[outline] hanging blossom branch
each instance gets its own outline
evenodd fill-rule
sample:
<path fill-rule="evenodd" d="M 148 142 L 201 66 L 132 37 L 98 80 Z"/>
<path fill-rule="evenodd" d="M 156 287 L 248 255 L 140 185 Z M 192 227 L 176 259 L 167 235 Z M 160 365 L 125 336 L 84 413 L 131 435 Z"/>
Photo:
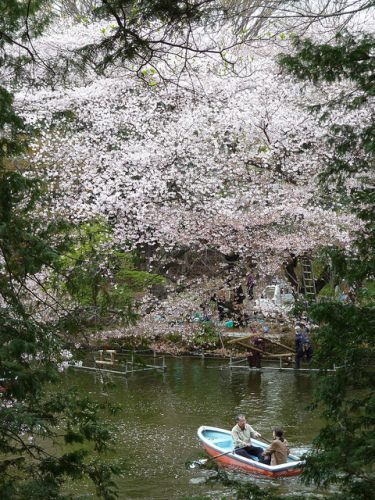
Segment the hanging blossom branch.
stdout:
<path fill-rule="evenodd" d="M 34 42 L 30 34 L 29 15 L 32 0 L 27 0 L 27 10 L 25 18 L 25 34 L 29 44 L 24 44 L 11 34 L 2 33 L 28 53 L 33 64 L 37 63 L 45 67 L 45 83 L 55 87 L 61 84 L 71 84 L 78 72 L 86 78 L 95 78 L 94 74 L 107 75 L 121 67 L 131 71 L 143 80 L 145 84 L 153 86 L 162 82 L 187 87 L 182 77 L 186 75 L 194 89 L 196 58 L 203 57 L 221 61 L 226 71 L 240 72 L 236 69 L 241 59 L 239 52 L 241 46 L 264 40 L 275 40 L 286 33 L 301 34 L 306 28 L 306 22 L 310 26 L 338 17 L 344 26 L 355 14 L 371 8 L 371 2 L 365 0 L 317 3 L 315 10 L 306 2 L 244 0 L 239 2 L 228 0 L 187 0 L 183 2 L 138 2 L 102 0 L 76 5 L 76 11 L 84 10 L 88 17 L 60 18 L 65 28 L 75 24 L 77 32 L 81 31 L 85 36 L 65 40 L 61 37 L 44 52 L 42 42 L 40 46 Z M 54 8 L 60 16 L 66 11 L 74 11 L 74 0 L 66 4 L 61 0 Z M 145 74 L 149 68 L 155 75 L 150 81 Z M 27 73 L 27 68 L 17 67 L 18 74 Z"/>

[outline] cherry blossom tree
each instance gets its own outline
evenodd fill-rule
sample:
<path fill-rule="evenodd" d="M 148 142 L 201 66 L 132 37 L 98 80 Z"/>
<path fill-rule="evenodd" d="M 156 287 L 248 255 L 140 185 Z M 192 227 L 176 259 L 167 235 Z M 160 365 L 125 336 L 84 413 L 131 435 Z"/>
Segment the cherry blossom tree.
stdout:
<path fill-rule="evenodd" d="M 264 263 L 273 261 L 277 267 L 290 249 L 300 253 L 316 248 L 324 241 L 347 245 L 350 240 L 350 228 L 356 223 L 337 205 L 322 204 L 316 186 L 322 159 L 330 153 L 322 145 L 321 139 L 324 133 L 301 107 L 302 100 L 313 103 L 326 98 L 323 88 L 320 93 L 302 95 L 290 79 L 277 73 L 278 69 L 272 58 L 260 50 L 252 62 L 252 75 L 242 80 L 232 75 L 208 74 L 205 67 L 197 68 L 202 89 L 192 92 L 175 91 L 156 85 L 150 90 L 129 77 L 125 82 L 121 76 L 99 79 L 87 86 L 52 92 L 45 89 L 32 94 L 20 92 L 17 96 L 20 109 L 27 122 L 42 135 L 33 144 L 32 161 L 51 181 L 51 205 L 44 210 L 47 217 L 51 209 L 76 221 L 103 216 L 113 225 L 117 240 L 130 248 L 148 244 L 171 249 L 181 246 L 200 248 L 214 248 L 225 254 L 233 252 L 254 256 Z M 365 118 L 354 114 L 348 119 L 359 122 Z"/>
<path fill-rule="evenodd" d="M 359 221 L 346 211 L 341 200 L 319 190 L 316 181 L 330 152 L 322 140 L 330 125 L 317 126 L 304 106 L 324 104 L 339 88 L 352 90 L 347 82 L 337 83 L 335 89 L 322 85 L 318 89 L 302 91 L 287 75 L 281 73 L 274 59 L 280 51 L 288 51 L 296 32 L 310 32 L 312 36 L 329 38 L 332 29 L 340 24 L 358 26 L 353 17 L 365 3 L 353 5 L 349 2 L 321 4 L 278 2 L 264 6 L 259 2 L 234 2 L 191 2 L 189 8 L 208 7 L 211 17 L 210 23 L 200 19 L 181 30 L 170 29 L 171 38 L 165 38 L 169 17 L 156 44 L 153 31 L 160 21 L 151 14 L 141 31 L 146 51 L 124 59 L 119 53 L 104 62 L 107 47 L 118 43 L 117 35 L 126 37 L 125 18 L 111 20 L 120 4 L 113 4 L 100 19 L 94 16 L 74 19 L 67 17 L 51 26 L 45 37 L 33 43 L 34 64 L 18 72 L 17 107 L 36 137 L 25 161 L 31 160 L 36 173 L 49 180 L 49 200 L 38 210 L 46 219 L 62 215 L 74 223 L 105 219 L 113 227 L 115 245 L 147 252 L 150 265 L 169 264 L 181 249 L 190 249 L 202 254 L 212 252 L 257 261 L 261 272 L 274 275 L 291 250 L 297 254 L 313 251 L 325 243 L 348 246 Z M 360 128 L 369 118 L 365 113 L 345 113 L 333 118 Z M 133 13 L 135 22 L 139 22 L 143 14 L 138 10 Z M 35 55 L 44 63 L 35 65 Z"/>

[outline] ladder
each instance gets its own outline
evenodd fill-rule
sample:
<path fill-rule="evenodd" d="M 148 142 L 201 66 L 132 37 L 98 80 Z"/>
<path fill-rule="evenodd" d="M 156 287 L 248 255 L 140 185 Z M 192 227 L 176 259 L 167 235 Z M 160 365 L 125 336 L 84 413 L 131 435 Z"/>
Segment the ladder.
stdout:
<path fill-rule="evenodd" d="M 301 260 L 302 271 L 302 275 L 304 290 L 304 295 L 309 299 L 316 302 L 316 293 L 315 282 L 313 274 L 311 259 L 307 257 L 303 257 Z"/>

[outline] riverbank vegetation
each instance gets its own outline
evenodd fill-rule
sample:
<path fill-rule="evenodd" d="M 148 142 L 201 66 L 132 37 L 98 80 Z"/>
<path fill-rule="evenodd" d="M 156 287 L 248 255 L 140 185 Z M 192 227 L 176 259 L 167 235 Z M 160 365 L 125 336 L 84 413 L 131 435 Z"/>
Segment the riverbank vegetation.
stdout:
<path fill-rule="evenodd" d="M 371 2 L 267 2 L 217 0 L 177 2 L 6 0 L 0 6 L 1 81 L 0 86 L 0 257 L 1 330 L 0 365 L 2 404 L 0 412 L 0 490 L 3 498 L 61 498 L 64 482 L 86 476 L 94 482 L 98 497 L 113 499 L 117 493 L 110 474 L 120 469 L 97 458 L 111 435 L 99 419 L 99 405 L 75 395 L 47 395 L 45 388 L 57 379 L 66 344 L 88 344 L 96 339 L 149 343 L 213 350 L 222 348 L 216 325 L 277 329 L 289 336 L 295 321 L 306 313 L 314 324 L 314 362 L 323 370 L 315 406 L 328 422 L 316 439 L 302 478 L 319 486 L 338 485 L 335 498 L 366 498 L 375 483 L 371 463 L 374 453 L 374 253 L 373 6 Z M 280 284 L 286 281 L 300 299 L 294 310 L 282 308 L 264 316 L 260 306 L 260 291 L 274 279 Z M 47 439 L 74 444 L 71 452 L 51 456 L 42 443 Z M 313 295 L 309 292 L 301 261 L 309 259 L 316 275 Z M 219 304 L 231 310 L 238 325 L 225 325 Z M 323 374 L 334 364 L 339 370 L 327 381 Z M 216 322 L 202 320 L 209 312 Z M 236 298 L 224 296 L 226 291 L 236 292 Z M 249 287 L 249 274 L 258 288 Z M 248 293 L 242 301 L 240 287 Z"/>

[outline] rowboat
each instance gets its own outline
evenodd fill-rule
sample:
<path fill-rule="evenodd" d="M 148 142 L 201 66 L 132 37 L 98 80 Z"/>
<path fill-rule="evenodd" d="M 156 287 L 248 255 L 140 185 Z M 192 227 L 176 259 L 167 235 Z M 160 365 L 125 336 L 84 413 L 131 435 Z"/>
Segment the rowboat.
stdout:
<path fill-rule="evenodd" d="M 251 459 L 238 455 L 233 451 L 234 447 L 230 431 L 219 428 L 207 426 L 202 426 L 197 430 L 198 437 L 207 453 L 219 464 L 231 468 L 240 469 L 244 471 L 274 478 L 281 477 L 295 476 L 301 473 L 304 462 L 297 456 L 290 454 L 287 463 L 273 466 L 261 463 L 258 460 L 255 456 Z M 252 445 L 259 446 L 265 449 L 266 445 L 261 441 L 252 438 Z"/>

